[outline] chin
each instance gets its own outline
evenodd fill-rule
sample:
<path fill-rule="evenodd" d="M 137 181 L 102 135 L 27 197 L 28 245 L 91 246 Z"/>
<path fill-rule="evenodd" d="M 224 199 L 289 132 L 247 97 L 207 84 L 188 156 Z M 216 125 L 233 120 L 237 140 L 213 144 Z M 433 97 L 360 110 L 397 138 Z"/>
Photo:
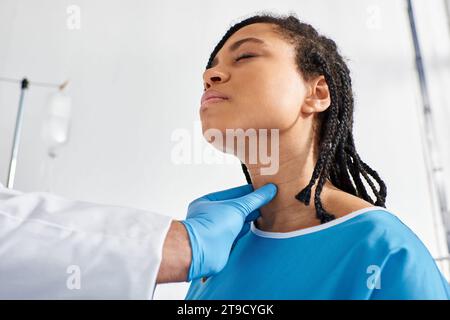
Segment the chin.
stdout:
<path fill-rule="evenodd" d="M 208 131 L 212 131 L 210 132 L 214 134 L 217 132 L 221 132 L 221 133 L 225 138 L 226 129 L 233 129 L 233 126 L 230 125 L 220 119 L 207 116 L 202 118 L 202 131 L 204 135 Z"/>

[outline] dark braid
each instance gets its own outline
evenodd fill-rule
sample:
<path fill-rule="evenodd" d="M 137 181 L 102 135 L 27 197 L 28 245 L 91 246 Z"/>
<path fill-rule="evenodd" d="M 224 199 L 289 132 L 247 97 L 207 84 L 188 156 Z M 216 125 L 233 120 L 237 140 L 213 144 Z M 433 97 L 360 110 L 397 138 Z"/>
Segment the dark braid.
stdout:
<path fill-rule="evenodd" d="M 377 172 L 363 162 L 356 151 L 353 135 L 353 112 L 354 104 L 350 72 L 334 41 L 320 34 L 309 24 L 300 22 L 295 15 L 279 16 L 272 14 L 263 14 L 248 18 L 230 27 L 211 54 L 206 69 L 210 68 L 214 58 L 230 36 L 242 27 L 256 23 L 269 23 L 275 26 L 274 31 L 296 47 L 296 65 L 301 75 L 307 80 L 320 75 L 324 76 L 330 92 L 331 102 L 329 107 L 318 115 L 318 126 L 319 130 L 318 139 L 319 155 L 309 183 L 294 197 L 309 206 L 311 195 L 311 190 L 318 179 L 314 197 L 314 204 L 316 208 L 316 217 L 323 223 L 336 219 L 334 215 L 328 212 L 323 208 L 320 197 L 325 181 L 328 180 L 339 189 L 359 197 L 377 206 L 385 207 L 386 191 L 386 185 Z M 362 179 L 361 174 L 369 185 L 377 200 L 373 201 L 367 192 Z M 242 162 L 242 169 L 248 183 L 252 183 L 247 167 Z M 380 190 L 375 187 L 371 177 L 378 183 Z"/>

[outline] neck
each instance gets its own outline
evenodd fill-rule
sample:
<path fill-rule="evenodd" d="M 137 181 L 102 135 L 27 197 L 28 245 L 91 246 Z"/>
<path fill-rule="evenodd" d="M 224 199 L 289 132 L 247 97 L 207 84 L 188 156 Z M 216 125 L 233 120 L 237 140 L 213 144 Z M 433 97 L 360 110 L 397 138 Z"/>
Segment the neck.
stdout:
<path fill-rule="evenodd" d="M 314 200 L 314 193 L 316 189 L 317 181 L 311 190 L 311 198 L 308 206 L 296 199 L 295 197 L 309 182 L 311 178 L 317 158 L 311 145 L 306 141 L 312 141 L 312 139 L 305 139 L 304 136 L 298 133 L 294 134 L 290 131 L 279 134 L 279 170 L 273 175 L 262 175 L 260 169 L 265 166 L 258 164 L 246 164 L 248 170 L 254 187 L 256 189 L 268 183 L 274 183 L 277 187 L 277 195 L 271 202 L 260 209 L 261 215 L 254 223 L 260 230 L 275 232 L 288 232 L 321 224 L 320 220 L 316 218 Z M 324 185 L 320 196 L 323 204 L 329 190 L 336 189 L 328 180 Z"/>

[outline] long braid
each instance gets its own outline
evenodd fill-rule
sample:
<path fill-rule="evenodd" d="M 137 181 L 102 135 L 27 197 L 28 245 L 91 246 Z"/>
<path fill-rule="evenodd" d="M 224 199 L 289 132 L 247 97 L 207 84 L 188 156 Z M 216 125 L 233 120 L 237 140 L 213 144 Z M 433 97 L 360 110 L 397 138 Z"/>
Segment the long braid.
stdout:
<path fill-rule="evenodd" d="M 279 16 L 272 14 L 263 14 L 248 18 L 232 26 L 216 46 L 210 56 L 206 68 L 210 68 L 214 57 L 230 36 L 242 27 L 255 23 L 269 23 L 277 26 L 276 31 L 287 40 L 295 45 L 296 53 L 296 65 L 299 71 L 306 80 L 314 76 L 323 75 L 330 91 L 331 102 L 329 107 L 318 115 L 319 133 L 319 155 L 309 182 L 294 198 L 309 206 L 311 195 L 311 190 L 318 179 L 314 197 L 314 203 L 316 210 L 316 217 L 323 223 L 336 219 L 334 215 L 328 212 L 323 208 L 320 197 L 325 181 L 330 180 L 333 185 L 344 191 L 359 197 L 378 206 L 384 206 L 387 192 L 385 184 L 376 171 L 370 168 L 366 163 L 362 161 L 356 150 L 352 132 L 353 128 L 353 111 L 354 105 L 350 72 L 344 60 L 340 54 L 334 41 L 318 33 L 311 25 L 301 22 L 294 15 L 284 16 Z M 377 200 L 373 201 L 367 192 L 362 179 L 361 174 L 369 185 Z M 247 182 L 251 184 L 251 177 L 244 163 L 240 163 Z M 373 177 L 380 187 L 378 191 L 370 177 Z"/>
<path fill-rule="evenodd" d="M 338 67 L 337 73 L 339 74 L 342 88 L 341 93 L 343 93 L 343 98 L 340 105 L 334 106 L 337 110 L 341 109 L 341 114 L 339 126 L 337 126 L 337 133 L 332 131 L 327 133 L 333 137 L 333 144 L 330 152 L 335 156 L 337 145 L 344 145 L 346 141 L 345 133 L 347 132 L 348 125 L 347 121 L 351 112 L 351 104 L 348 93 L 350 89 L 348 84 L 346 71 L 342 67 Z M 329 168 L 332 162 L 330 157 L 325 166 L 324 172 L 320 178 L 315 194 L 316 216 L 321 220 L 321 224 L 327 222 L 335 218 L 334 215 L 328 213 L 322 206 L 320 198 L 320 194 L 326 179 L 329 177 Z M 330 91 L 335 90 L 334 86 L 330 86 Z M 348 171 L 345 167 L 344 171 Z M 348 173 L 346 173 L 347 177 Z"/>
<path fill-rule="evenodd" d="M 358 170 L 363 176 L 367 182 L 370 186 L 377 199 L 374 203 L 371 199 L 367 200 L 377 205 L 385 207 L 386 187 L 384 183 L 381 179 L 376 171 L 372 169 L 364 162 L 360 158 L 355 148 L 354 143 L 353 136 L 351 136 L 350 142 L 348 146 L 347 146 L 356 161 L 356 163 Z M 379 185 L 380 187 L 380 191 L 377 191 L 371 179 L 369 178 L 369 174 L 373 176 Z"/>
<path fill-rule="evenodd" d="M 319 177 L 318 185 L 315 191 L 315 195 L 316 217 L 323 223 L 335 219 L 334 215 L 330 215 L 323 209 L 320 198 L 319 196 L 328 173 L 334 151 L 342 135 L 342 126 L 338 127 L 338 115 L 339 105 L 337 104 L 338 98 L 337 86 L 326 61 L 320 54 L 313 54 L 313 58 L 320 67 L 325 76 L 325 79 L 329 87 L 331 97 L 330 116 L 326 124 L 325 133 L 325 137 L 321 145 L 321 149 L 319 159 L 310 182 L 302 191 L 295 196 L 298 200 L 308 205 L 310 200 L 310 195 L 311 189 L 314 184 L 316 179 Z"/>
<path fill-rule="evenodd" d="M 246 178 L 247 183 L 252 184 L 251 178 L 249 173 L 245 164 L 241 162 L 241 166 L 243 171 Z"/>

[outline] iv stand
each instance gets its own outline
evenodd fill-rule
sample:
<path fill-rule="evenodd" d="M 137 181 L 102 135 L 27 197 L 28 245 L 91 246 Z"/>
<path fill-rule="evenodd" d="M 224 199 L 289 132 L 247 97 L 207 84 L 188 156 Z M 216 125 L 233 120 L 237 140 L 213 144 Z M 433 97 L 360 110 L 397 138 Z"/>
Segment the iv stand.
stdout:
<path fill-rule="evenodd" d="M 30 84 L 38 86 L 47 87 L 56 87 L 60 90 L 64 89 L 68 82 L 67 81 L 60 85 L 48 83 L 36 82 L 29 82 L 26 77 L 21 80 L 0 77 L 0 81 L 11 82 L 20 82 L 21 86 L 20 96 L 19 101 L 19 106 L 17 115 L 12 148 L 8 174 L 7 181 L 7 188 L 13 188 L 15 176 L 19 146 L 21 134 L 23 118 L 24 108 L 24 100 L 25 90 L 27 90 Z"/>

